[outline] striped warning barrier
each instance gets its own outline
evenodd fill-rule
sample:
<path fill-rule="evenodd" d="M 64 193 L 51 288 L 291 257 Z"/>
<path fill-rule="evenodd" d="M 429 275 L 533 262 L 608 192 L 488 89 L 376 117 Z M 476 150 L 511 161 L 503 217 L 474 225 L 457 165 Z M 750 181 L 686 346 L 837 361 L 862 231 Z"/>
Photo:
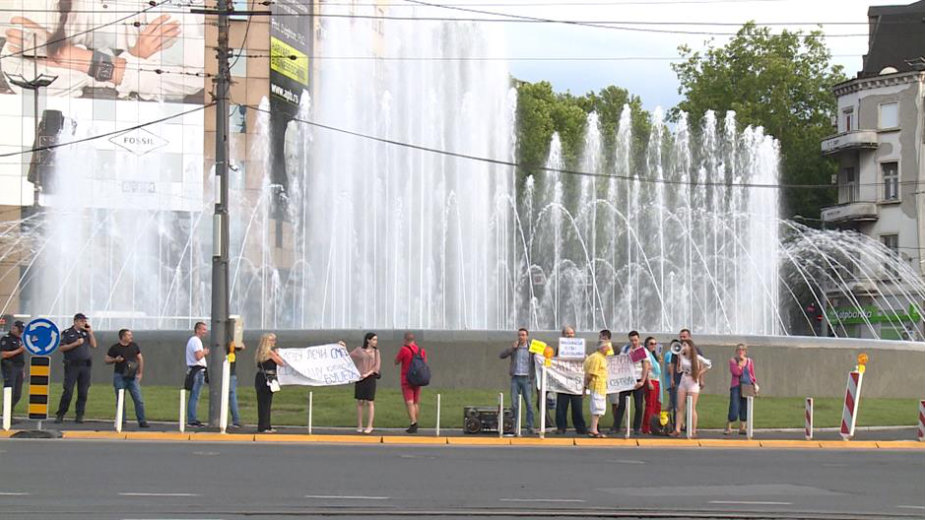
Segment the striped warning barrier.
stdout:
<path fill-rule="evenodd" d="M 50 357 L 46 356 L 33 356 L 30 361 L 29 399 L 28 410 L 29 418 L 33 420 L 46 420 L 48 417 L 48 404 L 50 373 Z"/>
<path fill-rule="evenodd" d="M 925 442 L 925 400 L 919 400 L 918 427 L 918 433 L 917 433 L 919 441 Z"/>
<path fill-rule="evenodd" d="M 805 400 L 805 440 L 812 440 L 814 432 L 813 417 L 813 398 L 807 397 Z"/>
<path fill-rule="evenodd" d="M 842 438 L 846 440 L 853 438 L 855 431 L 857 412 L 860 396 L 861 386 L 863 379 L 863 373 L 856 370 L 849 373 L 847 388 L 844 401 L 843 413 L 840 431 Z"/>

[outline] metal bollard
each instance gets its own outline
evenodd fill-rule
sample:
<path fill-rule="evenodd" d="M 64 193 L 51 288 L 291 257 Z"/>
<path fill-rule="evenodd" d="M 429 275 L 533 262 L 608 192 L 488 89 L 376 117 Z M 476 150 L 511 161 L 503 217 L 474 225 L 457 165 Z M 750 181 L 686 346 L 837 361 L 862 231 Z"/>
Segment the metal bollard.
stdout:
<path fill-rule="evenodd" d="M 179 430 L 182 434 L 185 430 L 186 408 L 186 390 L 181 388 L 180 392 L 179 415 Z"/>
<path fill-rule="evenodd" d="M 541 386 L 541 390 L 540 397 L 542 404 L 540 411 L 540 432 L 539 434 L 540 438 L 545 438 L 547 408 L 546 389 L 547 391 L 547 367 L 545 361 L 542 367 Z"/>
<path fill-rule="evenodd" d="M 814 412 L 813 407 L 814 405 L 813 398 L 807 397 L 805 400 L 805 440 L 812 440 L 814 433 Z"/>
<path fill-rule="evenodd" d="M 522 433 L 521 430 L 521 426 L 523 403 L 519 396 L 512 395 L 512 407 L 515 399 L 517 404 L 516 426 L 515 430 L 516 437 L 521 437 Z"/>
<path fill-rule="evenodd" d="M 221 397 L 220 402 L 220 422 L 219 420 L 220 433 L 226 433 L 228 422 L 229 394 L 230 388 L 230 363 L 226 357 L 223 362 L 222 369 Z"/>
<path fill-rule="evenodd" d="M 121 434 L 122 429 L 124 410 L 124 401 L 125 389 L 119 389 L 117 393 L 117 398 L 115 420 L 115 431 Z"/>
<path fill-rule="evenodd" d="M 630 436 L 631 427 L 630 412 L 631 400 L 630 396 L 626 396 L 624 406 L 625 404 L 625 433 L 624 437 L 629 440 Z"/>
<path fill-rule="evenodd" d="M 3 422 L 2 427 L 4 431 L 9 431 L 11 427 L 12 417 L 12 387 L 3 387 L 3 405 L 2 409 L 3 415 Z"/>
<path fill-rule="evenodd" d="M 503 396 L 503 392 L 499 392 L 498 428 L 499 432 L 499 438 L 503 438 L 504 433 Z"/>
<path fill-rule="evenodd" d="M 437 410 L 436 419 L 435 436 L 440 437 L 440 429 L 441 407 L 441 394 L 437 393 Z"/>
<path fill-rule="evenodd" d="M 313 424 L 313 391 L 309 391 L 308 415 L 308 434 L 310 435 L 312 434 Z"/>
<path fill-rule="evenodd" d="M 690 394 L 686 398 L 686 404 L 685 402 L 686 409 L 686 415 L 685 419 L 686 425 L 686 438 L 691 439 L 693 435 L 692 430 L 693 426 L 693 421 L 692 417 L 693 411 L 693 398 Z"/>
<path fill-rule="evenodd" d="M 747 419 L 746 438 L 750 440 L 753 438 L 753 430 L 754 408 L 754 396 L 747 396 Z"/>

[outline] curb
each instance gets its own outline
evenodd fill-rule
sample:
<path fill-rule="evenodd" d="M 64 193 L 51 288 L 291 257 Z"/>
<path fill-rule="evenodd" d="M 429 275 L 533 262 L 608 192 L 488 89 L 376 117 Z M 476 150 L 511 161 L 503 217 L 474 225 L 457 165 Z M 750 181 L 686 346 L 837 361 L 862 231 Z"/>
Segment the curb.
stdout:
<path fill-rule="evenodd" d="M 718 449 L 739 448 L 798 449 L 913 450 L 925 450 L 925 443 L 911 440 L 881 441 L 755 440 L 647 438 L 632 439 L 614 438 L 597 439 L 587 438 L 560 438 L 434 437 L 326 435 L 288 434 L 254 434 L 198 432 L 189 433 L 171 432 L 121 432 L 70 430 L 61 432 L 64 439 L 75 440 L 108 440 L 151 441 L 269 443 L 377 444 L 404 445 L 505 446 L 618 448 L 623 447 L 676 447 Z M 0 439 L 11 438 L 18 430 L 0 431 Z"/>

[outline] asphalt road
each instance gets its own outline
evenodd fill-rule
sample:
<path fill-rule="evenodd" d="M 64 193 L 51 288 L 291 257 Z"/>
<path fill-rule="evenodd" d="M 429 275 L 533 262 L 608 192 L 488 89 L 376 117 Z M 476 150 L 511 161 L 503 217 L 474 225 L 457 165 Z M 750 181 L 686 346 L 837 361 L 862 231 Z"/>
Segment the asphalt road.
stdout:
<path fill-rule="evenodd" d="M 649 518 L 925 518 L 925 453 L 920 451 L 846 450 L 705 449 L 470 447 L 438 446 L 241 444 L 10 440 L 0 443 L 0 517 L 7 519 L 209 519 L 321 517 L 360 518 L 366 517 L 515 518 L 547 516 Z"/>

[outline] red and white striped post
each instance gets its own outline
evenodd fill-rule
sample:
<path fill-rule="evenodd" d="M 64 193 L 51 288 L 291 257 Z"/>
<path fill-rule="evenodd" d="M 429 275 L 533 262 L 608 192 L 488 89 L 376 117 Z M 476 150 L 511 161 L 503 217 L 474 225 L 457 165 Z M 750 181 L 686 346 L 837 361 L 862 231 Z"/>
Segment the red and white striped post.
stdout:
<path fill-rule="evenodd" d="M 814 420 L 813 403 L 813 398 L 807 397 L 805 400 L 805 440 L 813 440 L 814 429 L 813 420 Z"/>
<path fill-rule="evenodd" d="M 918 424 L 918 428 L 917 437 L 920 442 L 925 442 L 925 400 L 920 400 L 919 403 Z"/>
<path fill-rule="evenodd" d="M 860 397 L 860 393 L 863 377 L 863 372 L 855 370 L 849 373 L 847 387 L 844 401 L 843 414 L 840 431 L 841 436 L 844 440 L 848 440 L 854 437 L 857 415 L 857 411 Z"/>

